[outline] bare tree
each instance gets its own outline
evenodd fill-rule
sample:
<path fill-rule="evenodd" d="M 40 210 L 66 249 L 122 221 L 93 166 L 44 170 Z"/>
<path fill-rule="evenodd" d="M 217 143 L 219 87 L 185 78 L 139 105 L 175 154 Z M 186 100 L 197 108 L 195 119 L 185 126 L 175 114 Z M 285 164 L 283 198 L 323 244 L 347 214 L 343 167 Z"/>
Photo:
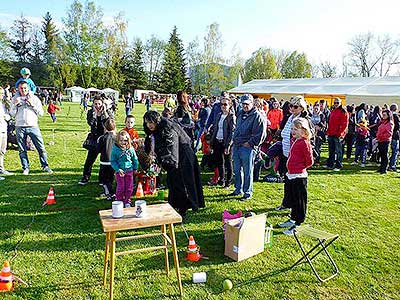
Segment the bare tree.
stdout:
<path fill-rule="evenodd" d="M 162 61 L 164 54 L 166 42 L 153 35 L 147 40 L 144 49 L 146 68 L 148 72 L 148 81 L 151 88 L 155 88 L 155 81 L 158 74 L 161 70 Z"/>
<path fill-rule="evenodd" d="M 399 57 L 399 42 L 396 40 L 392 40 L 391 36 L 385 35 L 381 37 L 375 37 L 371 32 L 364 34 L 360 34 L 354 37 L 348 44 L 350 47 L 350 51 L 348 55 L 349 62 L 349 66 L 352 67 L 355 74 L 365 77 L 375 76 L 373 75 L 383 76 L 388 75 L 393 64 Z"/>
<path fill-rule="evenodd" d="M 381 37 L 378 37 L 376 42 L 379 49 L 379 57 L 380 59 L 378 63 L 375 68 L 379 75 L 380 76 L 387 76 L 393 64 L 397 64 L 399 57 L 399 40 L 392 40 L 389 35 L 385 35 Z"/>
<path fill-rule="evenodd" d="M 331 64 L 329 61 L 324 61 L 326 62 L 321 62 L 318 67 L 319 71 L 320 71 L 323 78 L 332 78 L 337 76 L 337 70 L 336 66 Z"/>
<path fill-rule="evenodd" d="M 30 33 L 32 25 L 22 14 L 18 19 L 15 20 L 12 29 L 14 33 L 13 36 L 14 37 L 12 41 L 11 46 L 14 51 L 16 56 L 20 62 L 28 62 L 28 55 L 30 51 L 31 42 Z"/>

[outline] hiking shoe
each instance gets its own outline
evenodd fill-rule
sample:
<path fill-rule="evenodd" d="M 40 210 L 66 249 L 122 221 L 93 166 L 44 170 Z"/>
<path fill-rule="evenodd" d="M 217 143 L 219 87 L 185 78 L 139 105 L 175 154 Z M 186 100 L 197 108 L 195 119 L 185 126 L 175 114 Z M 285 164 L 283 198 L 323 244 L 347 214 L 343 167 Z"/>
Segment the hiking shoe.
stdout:
<path fill-rule="evenodd" d="M 284 230 L 283 233 L 283 234 L 291 236 L 298 226 L 296 225 L 294 225 L 288 229 Z"/>
<path fill-rule="evenodd" d="M 47 173 L 52 174 L 53 173 L 52 169 L 48 166 L 47 166 L 43 168 L 43 171 Z"/>
<path fill-rule="evenodd" d="M 83 178 L 77 183 L 80 185 L 85 185 L 89 182 L 89 178 L 88 178 L 84 176 L 85 177 L 81 177 Z"/>
<path fill-rule="evenodd" d="M 29 168 L 25 169 L 24 169 L 22 174 L 25 175 L 29 175 L 29 170 L 30 172 Z"/>
<path fill-rule="evenodd" d="M 295 221 L 294 221 L 290 219 L 285 222 L 282 222 L 278 223 L 278 226 L 282 228 L 290 228 L 294 226 L 295 225 Z"/>
<path fill-rule="evenodd" d="M 280 211 L 289 210 L 290 208 L 285 207 L 282 205 L 281 205 L 277 207 L 276 206 L 275 211 Z"/>

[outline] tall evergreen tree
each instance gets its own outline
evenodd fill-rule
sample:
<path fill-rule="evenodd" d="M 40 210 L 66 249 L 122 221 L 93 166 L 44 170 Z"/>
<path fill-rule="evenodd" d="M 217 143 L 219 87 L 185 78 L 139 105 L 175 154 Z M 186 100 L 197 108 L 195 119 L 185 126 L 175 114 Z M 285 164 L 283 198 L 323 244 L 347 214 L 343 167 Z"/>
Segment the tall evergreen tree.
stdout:
<path fill-rule="evenodd" d="M 59 37 L 59 32 L 56 26 L 53 21 L 51 14 L 48 11 L 43 18 L 41 30 L 44 35 L 45 39 L 45 43 L 43 51 L 46 63 L 54 63 L 57 44 L 57 40 Z"/>
<path fill-rule="evenodd" d="M 13 30 L 13 36 L 14 38 L 11 43 L 11 46 L 14 51 L 18 61 L 25 63 L 28 61 L 28 55 L 30 51 L 30 45 L 31 41 L 30 36 L 30 30 L 32 26 L 30 22 L 22 15 L 14 21 Z"/>
<path fill-rule="evenodd" d="M 185 90 L 189 89 L 189 81 L 186 76 L 187 73 L 186 66 L 184 49 L 182 41 L 179 37 L 177 31 L 177 27 L 175 26 L 170 36 L 169 42 L 166 46 L 163 65 L 163 70 L 161 76 L 161 88 L 164 92 L 168 93 L 172 93 L 181 90 Z"/>
<path fill-rule="evenodd" d="M 123 59 L 122 71 L 125 75 L 125 83 L 124 87 L 123 92 L 131 92 L 135 89 L 145 89 L 147 81 L 147 77 L 146 73 L 144 69 L 144 51 L 142 41 L 138 38 L 134 41 L 132 49 L 128 50 Z"/>

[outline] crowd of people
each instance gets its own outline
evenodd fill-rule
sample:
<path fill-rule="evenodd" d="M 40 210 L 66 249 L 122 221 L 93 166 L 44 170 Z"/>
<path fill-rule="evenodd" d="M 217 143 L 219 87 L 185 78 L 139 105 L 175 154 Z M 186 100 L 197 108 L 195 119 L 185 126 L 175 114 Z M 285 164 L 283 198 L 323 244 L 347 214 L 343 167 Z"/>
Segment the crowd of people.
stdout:
<path fill-rule="evenodd" d="M 201 176 L 201 170 L 210 170 L 213 174 L 207 184 L 229 190 L 226 195 L 245 201 L 253 198 L 253 181 L 284 182 L 284 193 L 281 204 L 275 210 L 291 210 L 290 219 L 278 225 L 287 228 L 285 234 L 291 234 L 295 228 L 304 222 L 307 209 L 307 169 L 320 166 L 323 144 L 327 142 L 328 156 L 324 167 L 338 173 L 342 170 L 344 156 L 363 169 L 368 164 L 379 163 L 378 172 L 396 171 L 397 159 L 399 148 L 399 121 L 397 104 L 378 106 L 372 106 L 362 103 L 358 105 L 342 105 L 342 99 L 336 97 L 330 109 L 325 99 L 310 104 L 301 96 L 296 96 L 287 101 L 279 100 L 274 97 L 264 99 L 250 95 L 234 96 L 224 91 L 220 97 L 191 96 L 184 91 L 178 91 L 176 95 L 167 95 L 161 114 L 153 109 L 151 99 L 145 102 L 146 112 L 143 117 L 144 139 L 140 139 L 135 127 L 134 104 L 133 97 L 129 93 L 125 98 L 125 128 L 117 132 L 114 119 L 116 105 L 106 97 L 97 94 L 92 101 L 92 106 L 88 110 L 89 96 L 84 94 L 82 101 L 90 131 L 83 145 L 87 153 L 80 185 L 85 185 L 90 181 L 93 165 L 100 154 L 99 182 L 103 187 L 103 193 L 107 200 L 122 200 L 125 207 L 130 207 L 137 172 L 142 165 L 162 167 L 165 172 L 169 203 L 184 216 L 189 209 L 195 211 L 205 206 Z M 7 146 L 7 135 L 10 119 L 14 118 L 16 137 L 23 174 L 28 176 L 30 168 L 27 152 L 28 136 L 38 152 L 43 172 L 51 173 L 43 140 L 38 124 L 38 117 L 43 115 L 42 103 L 35 93 L 36 88 L 28 68 L 23 68 L 13 92 L 8 84 L 0 90 L 0 174 L 10 175 L 4 167 L 4 156 Z M 47 111 L 56 123 L 56 111 L 61 108 L 50 98 Z M 203 155 L 199 166 L 196 153 L 200 151 Z M 267 170 L 266 176 L 261 176 L 262 170 Z M 116 182 L 115 193 L 113 189 L 114 178 Z M 144 156 L 147 162 L 140 161 Z"/>

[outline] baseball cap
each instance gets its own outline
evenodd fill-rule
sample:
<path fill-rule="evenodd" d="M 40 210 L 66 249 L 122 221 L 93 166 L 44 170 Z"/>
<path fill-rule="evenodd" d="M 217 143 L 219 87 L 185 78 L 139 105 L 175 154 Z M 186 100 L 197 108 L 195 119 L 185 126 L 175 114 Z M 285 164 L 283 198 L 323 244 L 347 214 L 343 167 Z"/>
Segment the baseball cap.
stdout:
<path fill-rule="evenodd" d="M 241 99 L 241 103 L 252 103 L 253 101 L 254 100 L 252 95 L 250 94 L 246 94 L 242 96 L 241 95 L 240 101 Z"/>

